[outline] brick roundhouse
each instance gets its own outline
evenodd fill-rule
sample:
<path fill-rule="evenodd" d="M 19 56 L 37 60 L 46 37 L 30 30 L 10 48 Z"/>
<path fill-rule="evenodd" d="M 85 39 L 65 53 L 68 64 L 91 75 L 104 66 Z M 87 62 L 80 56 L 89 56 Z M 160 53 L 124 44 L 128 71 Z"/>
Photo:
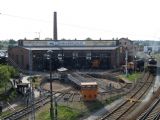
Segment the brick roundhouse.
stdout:
<path fill-rule="evenodd" d="M 9 60 L 11 64 L 24 70 L 28 70 L 30 65 L 32 70 L 37 71 L 41 71 L 48 70 L 49 68 L 49 61 L 47 52 L 48 50 L 52 50 L 53 51 L 51 55 L 52 65 L 52 69 L 56 69 L 62 66 L 67 68 L 70 69 L 110 69 L 114 68 L 119 67 L 123 60 L 124 60 L 123 53 L 120 52 L 120 48 L 119 41 L 117 40 L 19 40 L 18 42 L 18 46 L 9 48 L 8 51 L 8 60 Z"/>

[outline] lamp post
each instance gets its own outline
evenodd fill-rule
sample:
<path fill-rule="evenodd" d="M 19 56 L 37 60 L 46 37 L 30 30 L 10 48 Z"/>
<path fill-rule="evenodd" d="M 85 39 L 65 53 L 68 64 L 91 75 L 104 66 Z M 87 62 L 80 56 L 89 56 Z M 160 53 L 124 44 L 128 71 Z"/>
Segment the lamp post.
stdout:
<path fill-rule="evenodd" d="M 136 58 L 136 54 L 134 57 L 134 73 L 136 70 L 136 65 L 137 67 Z"/>
<path fill-rule="evenodd" d="M 127 69 L 128 65 L 128 51 L 126 46 L 125 53 L 125 57 L 126 67 L 125 68 L 126 76 L 128 76 L 128 67 Z"/>
<path fill-rule="evenodd" d="M 54 113 L 53 100 L 53 93 L 52 80 L 52 64 L 51 55 L 53 52 L 54 51 L 50 50 L 46 52 L 50 55 L 48 57 L 49 61 L 49 65 L 50 75 L 50 80 L 49 78 L 50 82 L 50 93 L 51 91 L 50 95 L 51 93 L 50 100 L 51 104 L 50 105 L 50 114 L 51 120 L 54 120 Z"/>

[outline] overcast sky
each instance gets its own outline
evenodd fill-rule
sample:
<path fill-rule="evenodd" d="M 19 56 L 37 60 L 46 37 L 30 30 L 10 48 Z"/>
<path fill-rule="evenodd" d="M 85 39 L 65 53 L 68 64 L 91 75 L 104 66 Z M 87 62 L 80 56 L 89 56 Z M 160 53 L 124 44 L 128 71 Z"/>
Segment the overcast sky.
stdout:
<path fill-rule="evenodd" d="M 29 39 L 33 39 L 40 36 L 41 39 L 47 38 L 52 38 L 53 34 L 53 12 L 57 10 L 58 28 L 58 40 L 63 38 L 68 39 L 85 39 L 89 37 L 93 39 L 109 39 L 116 38 L 127 37 L 132 40 L 160 40 L 160 0 L 0 0 L 0 40 L 13 39 L 17 40 L 25 38 Z"/>

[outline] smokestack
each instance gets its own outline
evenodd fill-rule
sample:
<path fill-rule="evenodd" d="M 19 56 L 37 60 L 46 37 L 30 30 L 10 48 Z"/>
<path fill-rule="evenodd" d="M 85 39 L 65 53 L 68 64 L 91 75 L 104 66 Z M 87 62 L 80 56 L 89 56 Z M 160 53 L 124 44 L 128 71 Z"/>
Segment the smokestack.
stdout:
<path fill-rule="evenodd" d="M 54 16 L 53 21 L 54 19 L 53 23 L 54 21 L 53 26 L 53 40 L 58 40 L 57 35 L 57 12 L 54 12 Z"/>

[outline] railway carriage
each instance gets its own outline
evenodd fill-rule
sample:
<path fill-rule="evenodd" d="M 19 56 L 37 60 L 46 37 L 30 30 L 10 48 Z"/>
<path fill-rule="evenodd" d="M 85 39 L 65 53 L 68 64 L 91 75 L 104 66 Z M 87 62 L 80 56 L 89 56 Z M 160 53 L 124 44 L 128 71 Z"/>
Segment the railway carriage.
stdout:
<path fill-rule="evenodd" d="M 138 59 L 136 60 L 135 61 L 135 70 L 138 71 L 143 71 L 144 69 L 144 63 L 145 63 L 144 59 Z"/>
<path fill-rule="evenodd" d="M 91 101 L 96 100 L 98 91 L 98 86 L 96 82 L 81 82 L 81 90 L 80 91 L 82 95 L 82 99 L 85 101 Z"/>

